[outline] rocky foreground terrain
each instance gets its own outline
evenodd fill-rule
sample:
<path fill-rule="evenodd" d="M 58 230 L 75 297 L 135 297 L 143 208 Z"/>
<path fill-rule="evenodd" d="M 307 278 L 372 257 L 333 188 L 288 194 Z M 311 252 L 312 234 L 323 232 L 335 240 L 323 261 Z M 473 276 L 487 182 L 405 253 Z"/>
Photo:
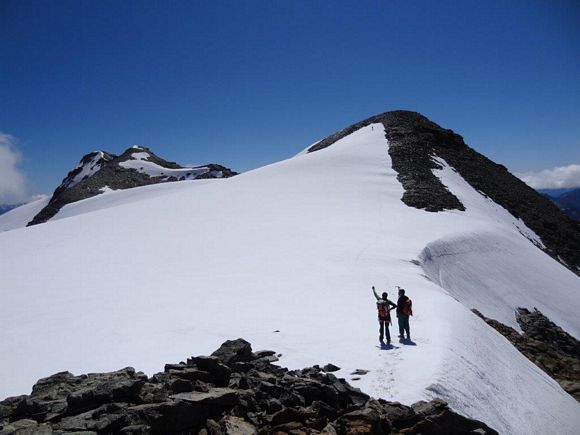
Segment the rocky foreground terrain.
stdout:
<path fill-rule="evenodd" d="M 472 310 L 487 323 L 503 335 L 524 355 L 560 384 L 562 388 L 580 402 L 580 342 L 550 320 L 538 310 L 530 311 L 524 308 L 519 308 L 515 314 L 518 322 L 524 334 L 519 334 L 516 330 L 493 319 L 486 318 L 478 310 Z"/>
<path fill-rule="evenodd" d="M 75 434 L 79 435 L 110 434 L 417 434 L 494 434 L 498 433 L 481 422 L 456 414 L 441 400 L 421 401 L 409 406 L 370 397 L 331 373 L 339 369 L 331 364 L 292 371 L 273 364 L 279 359 L 273 351 L 252 352 L 249 342 L 240 339 L 226 342 L 210 356 L 193 357 L 177 364 L 166 364 L 164 371 L 150 377 L 129 367 L 115 372 L 75 376 L 66 371 L 40 380 L 35 384 L 31 395 L 8 398 L 0 403 L 0 434 Z"/>

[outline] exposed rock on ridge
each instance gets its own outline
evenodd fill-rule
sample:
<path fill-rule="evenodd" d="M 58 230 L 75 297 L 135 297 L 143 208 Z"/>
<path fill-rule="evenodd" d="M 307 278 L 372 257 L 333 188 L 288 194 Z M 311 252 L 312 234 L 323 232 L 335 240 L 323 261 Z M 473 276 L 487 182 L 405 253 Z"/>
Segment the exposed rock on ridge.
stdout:
<path fill-rule="evenodd" d="M 575 221 L 560 210 L 549 200 L 508 172 L 504 166 L 495 163 L 466 145 L 462 137 L 451 130 L 444 129 L 418 113 L 407 111 L 392 111 L 371 117 L 349 127 L 322 140 L 310 148 L 310 153 L 327 147 L 346 136 L 363 127 L 375 123 L 382 123 L 385 128 L 393 168 L 398 174 L 398 178 L 405 190 L 402 201 L 409 206 L 432 212 L 453 209 L 464 210 L 464 206 L 440 181 L 431 171 L 439 166 L 432 158 L 441 157 L 450 165 L 473 187 L 507 210 L 517 218 L 521 218 L 543 241 L 549 254 L 563 263 L 576 273 L 580 273 L 580 222 Z"/>
<path fill-rule="evenodd" d="M 580 402 L 580 342 L 551 321 L 538 310 L 531 312 L 524 308 L 519 308 L 516 312 L 516 319 L 523 331 L 523 335 L 519 334 L 516 330 L 493 319 L 487 318 L 477 310 L 472 310 L 487 323 L 503 335 L 525 356 L 560 384 L 563 389 Z"/>
<path fill-rule="evenodd" d="M 9 398 L 0 403 L 0 434 L 59 434 L 74 433 L 86 435 L 109 434 L 329 434 L 498 434 L 483 423 L 455 414 L 442 400 L 420 401 L 411 407 L 370 397 L 318 366 L 292 371 L 272 364 L 277 358 L 272 351 L 252 352 L 249 342 L 240 339 L 226 342 L 211 356 L 190 358 L 185 362 L 166 365 L 164 372 L 149 377 L 129 367 L 115 372 L 77 376 L 64 372 L 39 380 L 30 395 Z"/>
<path fill-rule="evenodd" d="M 98 151 L 85 155 L 76 168 L 69 172 L 59 187 L 55 190 L 49 203 L 29 222 L 28 226 L 45 222 L 57 214 L 60 209 L 67 204 L 92 197 L 103 193 L 103 189 L 119 190 L 164 182 L 178 181 L 188 179 L 219 178 L 227 178 L 238 174 L 221 165 L 211 164 L 189 168 L 185 168 L 174 162 L 169 162 L 157 156 L 148 148 L 135 146 L 128 149 L 119 156 L 114 155 L 106 152 Z"/>

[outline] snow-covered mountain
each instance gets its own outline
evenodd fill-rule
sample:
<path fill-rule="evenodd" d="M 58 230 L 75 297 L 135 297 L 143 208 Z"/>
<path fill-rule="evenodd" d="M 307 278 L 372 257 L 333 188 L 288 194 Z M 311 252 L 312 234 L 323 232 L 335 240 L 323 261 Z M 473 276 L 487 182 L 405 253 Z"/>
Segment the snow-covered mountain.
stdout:
<path fill-rule="evenodd" d="M 226 178 L 237 174 L 221 165 L 211 164 L 193 167 L 183 167 L 173 162 L 169 162 L 157 156 L 148 148 L 137 146 L 133 146 L 118 156 L 102 151 L 96 151 L 83 156 L 79 164 L 68 174 L 57 188 L 48 203 L 28 224 L 32 225 L 45 222 L 55 216 L 63 206 L 113 190 L 120 190 L 165 182 L 213 178 Z"/>
<path fill-rule="evenodd" d="M 337 375 L 346 377 L 358 367 L 370 372 L 353 383 L 373 396 L 407 403 L 440 396 L 456 411 L 481 420 L 503 434 L 575 434 L 580 426 L 580 404 L 496 331 L 472 312 L 472 308 L 521 332 L 514 314 L 516 307 L 537 308 L 574 337 L 580 338 L 580 278 L 573 271 L 578 271 L 578 227 L 548 201 L 494 163 L 467 147 L 459 136 L 412 112 L 389 112 L 361 122 L 323 140 L 293 158 L 233 177 L 160 184 L 107 193 L 69 204 L 47 223 L 0 233 L 1 317 L 0 339 L 5 350 L 0 361 L 0 396 L 27 393 L 36 379 L 65 369 L 77 373 L 112 370 L 135 364 L 153 374 L 164 361 L 177 361 L 185 354 L 210 352 L 226 339 L 245 337 L 257 347 L 281 351 L 283 365 L 293 368 L 332 362 L 342 368 Z M 410 330 L 415 345 L 398 344 L 392 350 L 379 349 L 375 302 L 371 284 L 395 297 L 395 285 L 405 288 L 415 307 Z"/>

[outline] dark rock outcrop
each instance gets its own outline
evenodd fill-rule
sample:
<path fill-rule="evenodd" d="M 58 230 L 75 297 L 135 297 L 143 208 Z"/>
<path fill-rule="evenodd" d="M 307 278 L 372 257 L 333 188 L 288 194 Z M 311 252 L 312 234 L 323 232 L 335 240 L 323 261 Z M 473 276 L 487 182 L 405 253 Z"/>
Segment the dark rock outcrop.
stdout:
<path fill-rule="evenodd" d="M 519 308 L 516 312 L 516 319 L 524 333 L 520 334 L 514 329 L 496 320 L 485 317 L 477 310 L 472 310 L 487 323 L 503 335 L 525 356 L 560 384 L 563 389 L 580 402 L 580 342 L 551 321 L 538 310 L 530 311 L 524 308 Z"/>
<path fill-rule="evenodd" d="M 441 157 L 450 165 L 475 189 L 506 209 L 517 218 L 521 218 L 543 241 L 549 254 L 563 263 L 576 273 L 580 273 L 580 222 L 575 221 L 560 210 L 548 199 L 508 172 L 504 166 L 495 163 L 466 145 L 462 137 L 451 130 L 444 129 L 418 113 L 407 111 L 392 111 L 377 115 L 364 120 L 326 138 L 311 147 L 308 152 L 316 151 L 327 147 L 346 136 L 361 128 L 374 123 L 382 123 L 386 131 L 393 168 L 398 174 L 398 178 L 405 190 L 402 201 L 409 206 L 433 212 L 452 209 L 464 210 L 464 206 L 441 182 L 433 173 L 433 169 L 441 167 L 433 158 Z"/>
<path fill-rule="evenodd" d="M 174 162 L 169 162 L 159 157 L 146 147 L 131 147 L 118 156 L 106 152 L 98 151 L 87 154 L 81 160 L 78 166 L 69 173 L 54 192 L 48 204 L 29 222 L 28 226 L 45 222 L 54 216 L 65 205 L 101 194 L 105 188 L 120 190 L 153 184 L 191 179 L 226 178 L 236 175 L 237 173 L 220 165 L 210 164 L 192 168 L 185 168 Z M 137 162 L 140 160 L 133 157 L 136 153 L 144 155 L 142 161 L 153 164 L 162 169 L 167 169 L 167 173 L 156 175 L 151 175 L 141 168 L 124 167 L 123 163 L 131 161 Z M 182 170 L 176 174 L 173 170 Z"/>
<path fill-rule="evenodd" d="M 239 434 L 395 434 L 497 434 L 484 423 L 453 413 L 444 401 L 419 402 L 409 407 L 397 403 L 374 399 L 318 366 L 292 371 L 272 364 L 268 358 L 275 354 L 270 351 L 252 352 L 250 344 L 239 338 L 225 343 L 211 356 L 190 358 L 185 362 L 166 365 L 164 372 L 149 377 L 129 367 L 116 372 L 75 376 L 65 371 L 37 381 L 31 395 L 9 398 L 0 403 L 0 434 L 131 434 Z"/>

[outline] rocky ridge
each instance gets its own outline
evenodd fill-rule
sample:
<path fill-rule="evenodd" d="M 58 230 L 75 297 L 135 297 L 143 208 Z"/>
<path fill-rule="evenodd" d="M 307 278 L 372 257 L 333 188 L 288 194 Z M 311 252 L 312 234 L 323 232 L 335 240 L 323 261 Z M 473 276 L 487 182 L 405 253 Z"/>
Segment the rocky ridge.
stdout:
<path fill-rule="evenodd" d="M 516 330 L 497 321 L 486 317 L 476 309 L 472 311 L 504 336 L 525 356 L 560 384 L 563 389 L 580 402 L 580 342 L 551 321 L 537 309 L 533 311 L 523 308 L 518 308 L 515 314 L 518 323 L 522 329 L 523 334 L 519 334 Z"/>
<path fill-rule="evenodd" d="M 97 151 L 84 155 L 78 166 L 69 172 L 54 192 L 48 204 L 27 224 L 29 226 L 45 222 L 57 214 L 60 209 L 67 204 L 92 197 L 103 193 L 106 189 L 119 190 L 165 182 L 179 181 L 189 179 L 220 178 L 227 178 L 238 174 L 222 165 L 210 164 L 188 168 L 181 166 L 174 162 L 169 162 L 157 156 L 149 148 L 136 146 L 128 149 L 118 156 L 107 152 Z"/>
<path fill-rule="evenodd" d="M 389 144 L 389 152 L 393 167 L 405 191 L 401 200 L 409 206 L 432 212 L 447 210 L 464 210 L 464 206 L 432 172 L 440 167 L 435 158 L 440 157 L 450 165 L 474 188 L 507 210 L 517 218 L 521 218 L 544 242 L 547 252 L 576 273 L 580 273 L 580 222 L 575 221 L 564 213 L 548 199 L 508 172 L 507 168 L 490 160 L 465 144 L 462 137 L 451 130 L 442 128 L 419 113 L 408 111 L 391 111 L 374 116 L 348 127 L 326 138 L 309 148 L 310 153 L 327 147 L 346 136 L 361 128 L 374 123 L 383 123 Z"/>
<path fill-rule="evenodd" d="M 498 434 L 484 423 L 456 414 L 441 400 L 421 401 L 409 406 L 370 397 L 330 372 L 339 369 L 333 365 L 311 367 L 300 370 L 289 370 L 273 364 L 278 358 L 273 351 L 252 352 L 249 342 L 240 339 L 226 342 L 210 356 L 193 357 L 176 364 L 166 364 L 164 371 L 150 377 L 129 367 L 115 372 L 74 376 L 66 371 L 37 381 L 30 395 L 10 398 L 0 402 L 0 434 L 75 434 L 79 435 L 112 434 L 329 434 Z"/>

